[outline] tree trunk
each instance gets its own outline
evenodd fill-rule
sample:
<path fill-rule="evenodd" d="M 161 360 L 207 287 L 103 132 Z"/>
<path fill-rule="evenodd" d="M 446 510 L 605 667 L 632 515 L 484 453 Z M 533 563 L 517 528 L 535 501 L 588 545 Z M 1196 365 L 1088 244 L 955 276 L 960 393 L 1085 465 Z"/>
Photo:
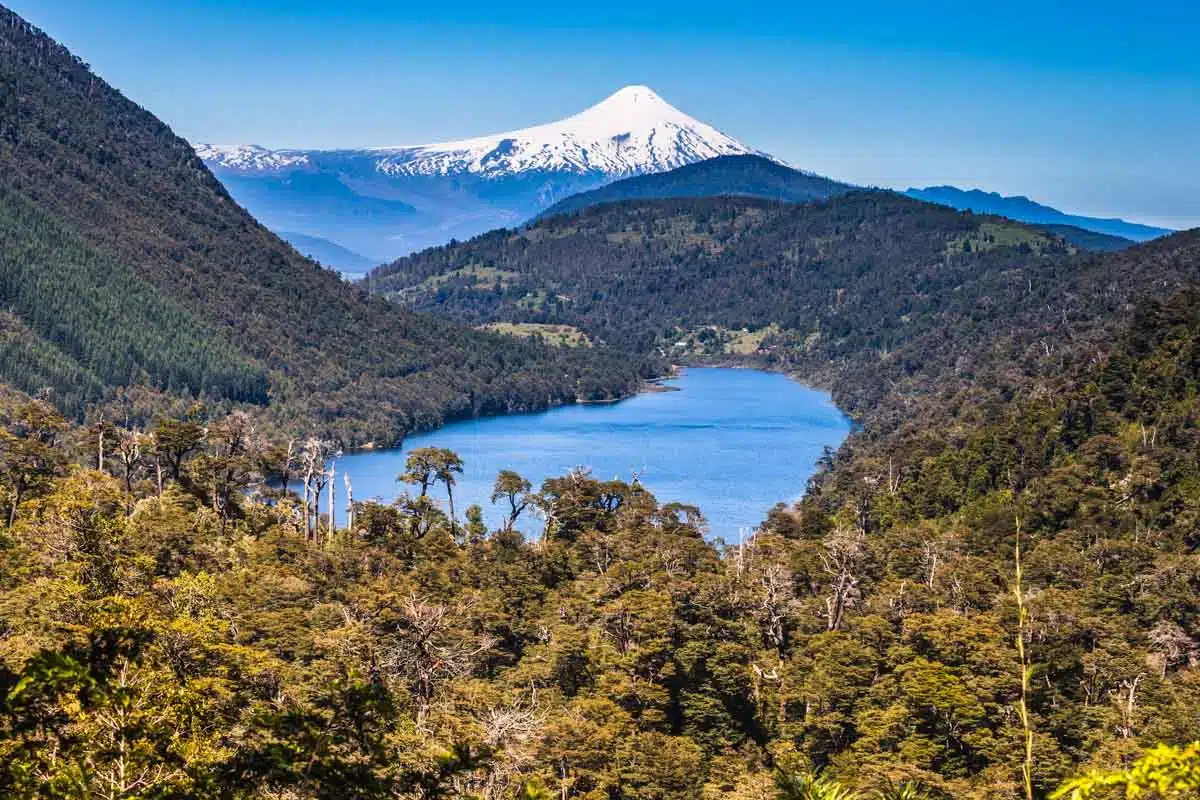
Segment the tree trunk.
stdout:
<path fill-rule="evenodd" d="M 331 539 L 335 529 L 336 499 L 336 464 L 331 461 L 330 470 L 330 491 L 329 514 L 328 535 Z"/>
<path fill-rule="evenodd" d="M 320 542 L 320 535 L 321 497 L 324 487 L 319 480 L 315 486 L 313 529 L 313 543 L 319 547 Z"/>
<path fill-rule="evenodd" d="M 308 540 L 311 532 L 311 502 L 312 480 L 312 470 L 310 465 L 304 479 L 304 497 L 303 501 L 304 531 L 305 539 Z"/>

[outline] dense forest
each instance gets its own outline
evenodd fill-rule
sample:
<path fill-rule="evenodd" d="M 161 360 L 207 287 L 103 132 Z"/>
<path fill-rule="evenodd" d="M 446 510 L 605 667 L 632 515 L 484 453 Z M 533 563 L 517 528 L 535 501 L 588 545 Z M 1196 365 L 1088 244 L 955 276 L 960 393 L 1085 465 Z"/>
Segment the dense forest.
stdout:
<path fill-rule="evenodd" d="M 955 798 L 1124 796 L 1126 782 L 1167 787 L 1153 797 L 1194 797 L 1200 766 L 1197 750 L 1156 750 L 1128 774 L 1120 770 L 1152 745 L 1200 740 L 1200 580 L 1195 553 L 1200 504 L 1200 292 L 1144 303 L 1108 354 L 991 407 L 964 402 L 956 419 L 942 403 L 927 402 L 891 437 L 860 437 L 827 464 L 798 508 L 777 507 L 752 541 L 722 551 L 705 540 L 699 509 L 659 501 L 640 486 L 576 472 L 534 487 L 513 472 L 497 475 L 496 496 L 516 519 L 540 517 L 541 537 L 528 542 L 510 524 L 488 531 L 476 506 L 453 516 L 448 500 L 462 463 L 449 451 L 413 450 L 395 503 L 358 503 L 346 527 L 331 528 L 322 441 L 282 449 L 259 436 L 245 414 L 202 425 L 196 417 L 162 418 L 144 435 L 109 426 L 69 427 L 45 402 L 5 398 L 0 471 L 9 502 L 0 547 L 0 793 L 7 797 L 486 798 Z M 298 496 L 270 488 L 299 473 L 311 489 Z"/>
<path fill-rule="evenodd" d="M 577 194 L 562 200 L 538 216 L 543 218 L 576 212 L 595 206 L 632 200 L 738 196 L 796 203 L 828 199 L 855 191 L 856 187 L 789 167 L 762 156 L 740 155 L 714 158 L 665 172 L 626 178 L 597 189 Z M 1037 224 L 1031 227 L 1061 238 L 1083 249 L 1098 251 L 1117 251 L 1135 245 L 1133 240 L 1065 224 Z M 917 197 L 933 203 L 939 200 Z"/>
<path fill-rule="evenodd" d="M 604 399 L 630 393 L 655 367 L 595 350 L 582 353 L 465 329 L 373 300 L 294 251 L 238 207 L 180 137 L 101 80 L 69 52 L 7 10 L 0 7 L 0 82 L 5 88 L 0 123 L 0 296 L 8 316 L 0 330 L 0 379 L 28 393 L 50 389 L 59 408 L 77 417 L 93 402 L 112 399 L 116 387 L 137 385 L 176 397 L 268 406 L 265 416 L 281 429 L 317 424 L 347 445 L 394 441 L 407 430 L 434 426 L 449 418 L 544 407 L 581 399 Z"/>
<path fill-rule="evenodd" d="M 1057 265 L 1068 246 L 1031 229 L 996 218 L 976 218 L 886 192 L 857 192 L 822 203 L 784 204 L 757 199 L 727 197 L 634 201 L 588 208 L 576 214 L 549 217 L 522 231 L 493 231 L 467 243 L 429 249 L 375 270 L 370 287 L 422 309 L 436 311 L 473 322 L 498 320 L 572 324 L 601 339 L 630 349 L 672 348 L 699 329 L 755 330 L 772 325 L 818 343 L 807 348 L 818 362 L 838 359 L 843 353 L 892 347 L 914 329 L 911 321 L 940 314 L 949 295 L 964 282 L 983 280 L 1031 262 Z"/>
<path fill-rule="evenodd" d="M 497 231 L 468 242 L 425 251 L 376 270 L 371 287 L 403 303 L 473 323 L 498 321 L 572 325 L 593 338 L 619 347 L 680 360 L 729 357 L 793 371 L 810 381 L 833 388 L 838 404 L 852 413 L 864 413 L 910 375 L 930 386 L 935 378 L 957 383 L 994 358 L 1012 359 L 979 347 L 1012 334 L 1023 348 L 1040 339 L 1057 352 L 1063 332 L 1074 325 L 1103 339 L 1105 326 L 1119 324 L 1135 301 L 1147 293 L 1180 288 L 1200 276 L 1194 257 L 1175 254 L 1181 245 L 1149 244 L 1138 250 L 1109 255 L 1080 251 L 1057 236 L 1000 218 L 966 214 L 884 192 L 856 192 L 821 203 L 785 204 L 742 198 L 672 199 L 611 204 L 546 219 L 522 231 Z"/>
<path fill-rule="evenodd" d="M 806 206 L 727 198 L 635 202 L 596 207 L 403 259 L 376 274 L 376 283 L 396 299 L 463 319 L 564 324 L 633 349 L 761 364 L 828 386 L 863 425 L 837 454 L 830 454 L 799 507 L 773 512 L 749 550 L 777 546 L 787 554 L 772 576 L 757 576 L 759 618 L 776 621 L 777 658 L 741 654 L 754 681 L 768 674 L 777 716 L 765 723 L 767 764 L 817 774 L 864 793 L 889 781 L 919 783 L 927 795 L 957 797 L 1045 796 L 1080 768 L 1128 764 L 1146 746 L 1200 739 L 1196 686 L 1200 633 L 1196 618 L 1197 422 L 1200 237 L 1195 231 L 1108 255 L 1080 251 L 1055 235 L 994 217 L 963 214 L 879 192 L 861 192 Z M 724 554 L 725 570 L 745 569 L 746 552 Z M 1170 784 L 1188 797 L 1198 783 Z"/>
<path fill-rule="evenodd" d="M 18 798 L 444 798 L 603 800 L 897 800 L 1194 797 L 1199 790 L 1200 661 L 1200 231 L 1100 255 L 1036 228 L 867 190 L 803 205 L 729 197 L 634 201 L 593 207 L 412 256 L 375 273 L 376 298 L 302 258 L 236 207 L 184 142 L 19 18 L 0 8 L 0 378 L 13 388 L 0 391 L 0 796 Z M 356 502 L 344 527 L 331 524 L 332 495 L 354 492 L 329 460 L 339 447 L 461 417 L 627 393 L 664 362 L 708 359 L 763 365 L 827 386 L 861 425 L 840 451 L 824 456 L 801 504 L 772 509 L 753 538 L 733 548 L 707 540 L 702 510 L 579 470 L 535 486 L 511 471 L 496 476 L 495 497 L 510 520 L 489 531 L 478 508 L 455 509 L 456 453 L 413 450 L 392 502 Z M 473 330 L 504 322 L 576 329 L 594 346 L 570 348 Z M 532 540 L 517 531 L 532 519 L 542 531 Z"/>

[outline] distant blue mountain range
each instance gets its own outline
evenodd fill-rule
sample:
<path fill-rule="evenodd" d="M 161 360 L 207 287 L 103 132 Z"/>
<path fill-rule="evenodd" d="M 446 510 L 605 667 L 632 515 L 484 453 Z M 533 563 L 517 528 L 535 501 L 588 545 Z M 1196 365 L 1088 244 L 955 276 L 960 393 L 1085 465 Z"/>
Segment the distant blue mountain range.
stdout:
<path fill-rule="evenodd" d="M 994 192 L 986 192 L 978 189 L 966 190 L 951 186 L 935 186 L 921 189 L 908 188 L 905 194 L 916 199 L 948 206 L 964 211 L 1000 215 L 1014 220 L 1041 225 L 1068 225 L 1095 232 L 1141 242 L 1171 234 L 1173 230 L 1149 226 L 1118 219 L 1097 218 L 1068 214 L 1057 209 L 1037 203 L 1024 196 L 1014 196 L 1006 197 Z"/>

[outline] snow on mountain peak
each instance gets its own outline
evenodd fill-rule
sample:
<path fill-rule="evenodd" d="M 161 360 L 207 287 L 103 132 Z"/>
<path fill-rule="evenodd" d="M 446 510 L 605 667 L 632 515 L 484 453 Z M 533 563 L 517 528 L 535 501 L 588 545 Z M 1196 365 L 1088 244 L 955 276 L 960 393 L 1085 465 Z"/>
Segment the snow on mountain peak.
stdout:
<path fill-rule="evenodd" d="M 762 154 L 673 107 L 647 86 L 633 85 L 624 87 L 592 107 L 557 122 L 470 139 L 422 145 L 373 148 L 358 152 L 374 160 L 374 169 L 392 177 L 454 175 L 475 175 L 485 178 L 502 178 L 529 172 L 551 172 L 620 177 L 667 170 L 721 155 Z M 240 171 L 279 170 L 309 165 L 310 158 L 320 160 L 320 152 L 272 151 L 253 146 L 231 147 L 197 145 L 197 152 L 210 164 Z"/>
<path fill-rule="evenodd" d="M 613 177 L 663 171 L 717 156 L 757 152 L 715 129 L 677 110 L 646 86 L 627 86 L 582 112 L 554 123 L 471 139 L 409 147 L 380 148 L 379 171 L 395 175 L 476 174 L 487 177 L 500 177 L 531 171 L 564 172 L 580 174 L 598 173 Z"/>
<path fill-rule="evenodd" d="M 601 110 L 607 113 L 614 113 L 630 115 L 635 114 L 657 113 L 663 115 L 677 114 L 681 113 L 663 99 L 649 87 L 641 85 L 631 85 L 622 88 L 588 110 L 593 111 Z"/>
<path fill-rule="evenodd" d="M 258 145 L 230 145 L 196 144 L 194 148 L 198 156 L 206 162 L 213 163 L 228 169 L 251 170 L 272 170 L 305 166 L 309 164 L 309 158 L 305 153 L 288 151 L 273 151 Z"/>

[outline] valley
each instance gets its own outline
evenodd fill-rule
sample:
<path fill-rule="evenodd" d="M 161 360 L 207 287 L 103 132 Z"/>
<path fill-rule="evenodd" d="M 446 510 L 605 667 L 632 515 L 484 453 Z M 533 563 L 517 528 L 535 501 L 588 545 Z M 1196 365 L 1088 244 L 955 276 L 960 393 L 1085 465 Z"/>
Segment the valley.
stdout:
<path fill-rule="evenodd" d="M 1064 214 L 1026 199 L 942 188 L 896 193 L 797 170 L 679 111 L 644 85 L 630 85 L 582 113 L 531 128 L 422 146 L 304 150 L 190 144 L 44 32 L 0 6 L 0 736 L 0 797 L 22 800 L 945 800 L 1187 800 L 1200 784 L 1200 233 Z M 274 30 L 252 47 L 261 66 L 277 45 L 311 58 L 348 36 L 349 1 L 307 47 L 291 48 L 307 10 L 256 9 Z M 153 74 L 204 39 L 216 10 L 178 7 L 188 35 L 156 50 Z M 926 137 L 992 107 L 962 108 L 928 98 Z M 201 53 L 205 78 L 239 51 L 224 37 Z M 861 133 L 885 149 L 903 132 L 872 117 Z M 490 71 L 485 94 L 505 105 L 520 99 Z M 516 50 L 529 43 L 498 24 L 488 30 Z M 788 109 L 741 107 L 771 125 Z M 302 84 L 266 70 L 265 85 Z M 956 158 L 955 128 L 938 154 Z M 157 7 L 146 31 L 170 23 Z M 698 48 L 722 72 L 719 49 Z"/>

